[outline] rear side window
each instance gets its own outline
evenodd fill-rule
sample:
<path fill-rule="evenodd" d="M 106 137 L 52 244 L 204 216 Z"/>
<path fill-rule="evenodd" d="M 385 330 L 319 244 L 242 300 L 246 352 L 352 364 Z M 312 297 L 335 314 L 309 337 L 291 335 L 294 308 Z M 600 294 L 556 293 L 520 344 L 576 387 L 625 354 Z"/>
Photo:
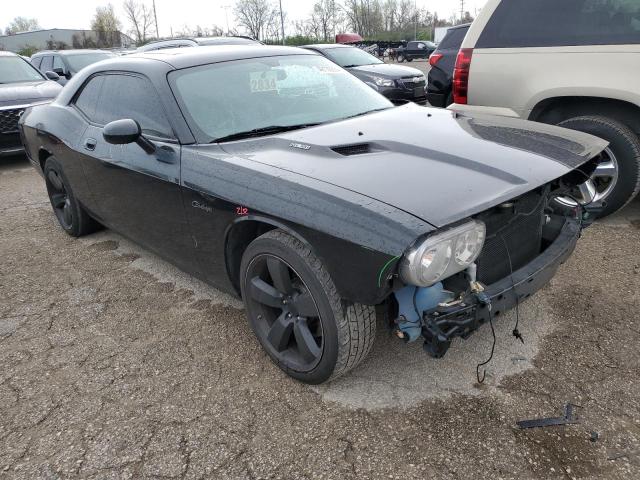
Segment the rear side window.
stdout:
<path fill-rule="evenodd" d="M 104 77 L 102 76 L 97 76 L 90 79 L 88 83 L 83 88 L 75 101 L 75 105 L 80 111 L 86 115 L 89 120 L 98 123 L 96 113 L 99 96 Z"/>
<path fill-rule="evenodd" d="M 460 28 L 450 29 L 447 33 L 438 47 L 439 50 L 450 49 L 459 49 L 465 37 L 469 27 Z"/>
<path fill-rule="evenodd" d="M 51 56 L 44 56 L 40 68 L 43 72 L 50 71 L 52 70 L 53 61 L 53 57 Z"/>
<path fill-rule="evenodd" d="M 112 121 L 129 118 L 136 120 L 145 134 L 167 138 L 173 137 L 172 130 L 167 120 L 159 98 L 154 87 L 149 80 L 138 76 L 123 74 L 110 74 L 105 76 L 96 113 L 96 119 L 97 123 L 104 125 Z"/>
<path fill-rule="evenodd" d="M 634 0 L 503 0 L 482 33 L 477 43 L 476 48 L 500 48 L 596 45 L 640 44 L 640 2 Z"/>

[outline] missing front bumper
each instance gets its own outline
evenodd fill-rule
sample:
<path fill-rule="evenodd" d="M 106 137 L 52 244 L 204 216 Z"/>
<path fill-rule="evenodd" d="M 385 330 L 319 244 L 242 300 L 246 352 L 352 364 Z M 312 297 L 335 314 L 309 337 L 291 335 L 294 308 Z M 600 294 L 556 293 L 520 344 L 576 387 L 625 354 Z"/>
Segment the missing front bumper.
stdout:
<path fill-rule="evenodd" d="M 577 220 L 567 219 L 559 234 L 552 244 L 541 254 L 528 264 L 517 270 L 511 275 L 486 287 L 485 292 L 491 300 L 491 312 L 487 306 L 480 304 L 472 293 L 465 297 L 461 302 L 449 307 L 440 306 L 433 310 L 423 313 L 422 324 L 422 335 L 425 340 L 424 347 L 428 354 L 436 358 L 443 357 L 455 337 L 467 338 L 482 325 L 489 321 L 491 315 L 496 318 L 506 311 L 511 309 L 546 285 L 555 274 L 561 264 L 565 262 L 575 248 L 581 229 Z"/>

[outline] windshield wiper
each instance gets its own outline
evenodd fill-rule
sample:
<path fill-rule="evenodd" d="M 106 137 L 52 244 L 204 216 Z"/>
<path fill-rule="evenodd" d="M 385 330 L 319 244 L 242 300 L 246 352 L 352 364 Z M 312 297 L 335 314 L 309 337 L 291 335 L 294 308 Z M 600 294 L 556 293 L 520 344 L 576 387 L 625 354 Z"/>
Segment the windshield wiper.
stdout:
<path fill-rule="evenodd" d="M 321 123 L 310 123 L 306 124 L 279 126 L 278 125 L 263 127 L 241 132 L 235 133 L 212 140 L 210 143 L 218 143 L 230 141 L 263 136 L 285 132 L 319 125 Z"/>

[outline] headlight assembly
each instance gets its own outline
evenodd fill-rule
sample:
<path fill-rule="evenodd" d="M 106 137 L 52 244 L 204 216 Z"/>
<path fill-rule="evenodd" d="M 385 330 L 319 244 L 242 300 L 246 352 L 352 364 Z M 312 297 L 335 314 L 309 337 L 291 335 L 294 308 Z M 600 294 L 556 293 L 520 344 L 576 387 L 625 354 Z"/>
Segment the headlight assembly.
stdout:
<path fill-rule="evenodd" d="M 394 80 L 376 76 L 372 76 L 371 78 L 376 85 L 380 87 L 391 87 L 395 86 L 395 84 Z"/>
<path fill-rule="evenodd" d="M 474 220 L 446 231 L 432 235 L 410 248 L 401 261 L 399 269 L 401 278 L 405 283 L 422 287 L 428 287 L 452 275 L 464 270 L 476 260 L 482 249 L 484 243 L 486 232 L 485 224 L 480 221 Z"/>

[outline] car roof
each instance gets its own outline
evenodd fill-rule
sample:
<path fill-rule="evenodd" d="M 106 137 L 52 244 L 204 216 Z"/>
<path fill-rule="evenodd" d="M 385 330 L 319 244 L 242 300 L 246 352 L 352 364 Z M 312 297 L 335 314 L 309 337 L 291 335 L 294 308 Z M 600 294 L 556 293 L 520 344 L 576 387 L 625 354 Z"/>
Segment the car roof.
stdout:
<path fill-rule="evenodd" d="M 12 52 L 6 51 L 0 51 L 0 56 L 13 56 L 18 57 L 18 55 Z"/>
<path fill-rule="evenodd" d="M 200 37 L 192 38 L 193 41 L 200 44 L 205 43 L 209 43 L 213 44 L 218 43 L 222 44 L 236 42 L 240 42 L 243 44 L 256 44 L 261 43 L 253 38 L 242 36 L 216 36 L 214 37 Z"/>
<path fill-rule="evenodd" d="M 471 23 L 465 23 L 467 24 L 462 24 L 454 26 L 448 28 L 448 31 L 458 29 L 471 27 Z"/>
<path fill-rule="evenodd" d="M 136 53 L 108 61 L 101 62 L 101 67 L 108 66 L 110 62 L 119 63 L 125 61 L 133 61 L 147 59 L 162 61 L 178 69 L 226 61 L 286 55 L 314 55 L 314 53 L 297 47 L 292 47 L 257 45 L 221 45 L 217 46 L 204 46 L 196 48 L 175 48 L 149 51 Z"/>
<path fill-rule="evenodd" d="M 32 57 L 38 56 L 55 54 L 64 55 L 77 55 L 91 53 L 99 53 L 114 54 L 110 51 L 101 50 L 97 49 L 76 49 L 74 50 L 46 50 L 35 53 Z"/>
<path fill-rule="evenodd" d="M 302 46 L 302 48 L 313 49 L 321 50 L 337 48 L 359 48 L 353 45 L 337 44 L 309 44 L 311 45 L 306 45 Z"/>

